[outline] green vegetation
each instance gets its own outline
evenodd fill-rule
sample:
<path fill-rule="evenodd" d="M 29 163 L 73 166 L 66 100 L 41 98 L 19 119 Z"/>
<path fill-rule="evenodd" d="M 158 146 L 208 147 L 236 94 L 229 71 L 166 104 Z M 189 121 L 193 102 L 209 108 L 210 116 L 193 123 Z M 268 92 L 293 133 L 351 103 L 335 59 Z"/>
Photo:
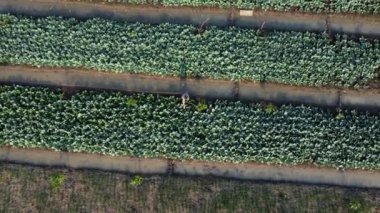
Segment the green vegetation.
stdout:
<path fill-rule="evenodd" d="M 205 102 L 205 100 L 200 100 L 196 103 L 195 108 L 198 112 L 203 112 L 207 110 L 208 106 Z"/>
<path fill-rule="evenodd" d="M 380 1 L 376 0 L 331 0 L 330 6 L 330 10 L 329 11 L 337 13 L 351 13 L 370 14 L 374 14 L 379 15 L 380 13 Z"/>
<path fill-rule="evenodd" d="M 291 32 L 273 32 L 263 36 L 255 30 L 235 28 L 220 29 L 212 27 L 200 34 L 196 34 L 194 26 L 168 24 L 150 25 L 137 23 L 133 24 L 117 22 L 99 19 L 93 19 L 83 22 L 73 19 L 56 18 L 52 17 L 39 19 L 23 18 L 7 15 L 0 15 L 0 20 L 8 20 L 10 24 L 0 27 L 0 62 L 7 64 L 24 64 L 36 66 L 69 67 L 74 67 L 116 72 L 143 73 L 164 76 L 177 76 L 184 75 L 192 77 L 201 77 L 217 79 L 250 80 L 296 85 L 317 86 L 356 87 L 367 87 L 377 80 L 380 74 L 380 44 L 379 40 L 370 41 L 364 38 L 354 41 L 343 35 L 336 35 L 335 42 L 331 40 L 327 34 L 322 34 Z"/>
<path fill-rule="evenodd" d="M 161 4 L 159 0 L 71 0 L 74 1 L 101 2 L 110 3 L 139 4 L 147 4 L 167 6 L 181 6 L 204 7 L 237 8 L 246 9 L 254 9 L 282 11 L 295 11 L 319 13 L 349 13 L 372 14 L 380 14 L 380 2 L 377 0 L 333 0 L 329 1 L 323 0 L 201 0 L 161 0 Z"/>
<path fill-rule="evenodd" d="M 137 106 L 138 103 L 136 99 L 132 98 L 128 98 L 126 102 L 126 105 L 129 106 Z"/>
<path fill-rule="evenodd" d="M 142 184 L 143 180 L 144 179 L 140 176 L 136 176 L 138 175 L 134 176 L 133 176 L 129 184 L 129 185 L 134 186 L 138 186 Z"/>
<path fill-rule="evenodd" d="M 265 107 L 265 111 L 270 114 L 274 113 L 274 111 L 275 113 L 277 109 L 276 106 L 270 103 L 271 104 L 266 105 Z"/>
<path fill-rule="evenodd" d="M 194 178 L 169 176 L 146 176 L 141 185 L 133 187 L 129 186 L 130 175 L 87 170 L 68 170 L 48 169 L 5 164 L 0 164 L 0 176 L 4 177 L 0 184 L 0 212 L 147 212 L 205 212 L 209 213 L 224 212 L 297 212 L 336 212 L 340 213 L 351 212 L 380 212 L 380 206 L 378 202 L 380 196 L 380 190 L 367 190 L 347 188 L 318 186 L 287 184 L 278 184 L 248 181 L 241 181 L 221 179 L 209 177 L 198 177 Z M 59 194 L 50 190 L 49 179 L 55 173 L 63 173 L 68 181 L 59 190 Z"/>
<path fill-rule="evenodd" d="M 65 178 L 63 174 L 57 173 L 56 174 L 52 174 L 52 176 L 50 178 L 50 185 L 53 191 L 57 191 L 61 187 L 64 182 Z"/>
<path fill-rule="evenodd" d="M 257 104 L 245 104 L 238 102 L 221 101 L 207 102 L 207 109 L 200 113 L 194 105 L 182 108 L 180 98 L 138 94 L 132 96 L 139 104 L 129 108 L 125 103 L 132 97 L 117 93 L 99 93 L 88 91 L 79 92 L 67 99 L 61 99 L 61 90 L 54 91 L 44 88 L 9 86 L 0 86 L 0 145 L 28 148 L 41 148 L 74 152 L 104 153 L 108 155 L 124 155 L 140 157 L 160 157 L 178 159 L 192 159 L 233 162 L 245 162 L 249 161 L 284 164 L 309 164 L 356 168 L 380 168 L 380 116 L 352 111 L 338 111 L 343 115 L 336 119 L 336 112 L 326 111 L 316 107 L 296 106 L 280 106 L 268 113 L 268 106 Z"/>

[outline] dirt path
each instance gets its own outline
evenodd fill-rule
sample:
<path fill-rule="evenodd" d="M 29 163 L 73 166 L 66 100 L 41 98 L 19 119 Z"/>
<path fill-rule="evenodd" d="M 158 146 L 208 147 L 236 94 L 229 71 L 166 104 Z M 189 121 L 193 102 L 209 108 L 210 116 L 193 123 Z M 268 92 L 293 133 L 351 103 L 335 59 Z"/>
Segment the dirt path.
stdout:
<path fill-rule="evenodd" d="M 76 88 L 82 88 L 108 90 L 114 90 L 130 92 L 139 92 L 178 95 L 187 90 L 191 97 L 197 97 L 211 99 L 222 99 L 239 100 L 252 102 L 263 101 L 281 104 L 303 104 L 336 108 L 336 107 L 345 108 L 363 109 L 376 112 L 380 111 L 380 89 L 376 88 L 372 89 L 352 90 L 347 89 L 329 88 L 301 87 L 268 83 L 264 84 L 255 82 L 237 82 L 225 80 L 197 79 L 190 79 L 182 80 L 177 77 L 161 77 L 126 73 L 120 74 L 109 72 L 92 71 L 88 70 L 66 69 L 37 68 L 21 66 L 0 66 L 0 83 L 50 86 Z"/>
<path fill-rule="evenodd" d="M 168 22 L 171 23 L 199 25 L 208 19 L 206 25 L 212 25 L 224 27 L 229 26 L 235 26 L 253 28 L 259 28 L 265 23 L 264 29 L 270 30 L 316 31 L 321 32 L 330 31 L 334 33 L 340 33 L 364 35 L 372 37 L 380 37 L 380 15 L 369 15 L 319 14 L 313 14 L 289 12 L 274 12 L 252 11 L 248 12 L 249 16 L 241 15 L 240 11 L 235 9 L 200 8 L 180 7 L 164 7 L 140 6 L 133 6 L 101 4 L 50 0 L 0 0 L 0 13 L 4 13 L 21 14 L 31 16 L 54 16 L 75 17 L 81 19 L 85 19 L 95 17 L 99 17 L 116 20 L 122 20 L 132 22 L 150 23 L 155 24 Z"/>
<path fill-rule="evenodd" d="M 380 171 L 350 170 L 343 171 L 332 168 L 324 168 L 308 166 L 287 166 L 256 164 L 252 163 L 238 164 L 195 161 L 172 161 L 175 163 L 173 174 L 181 175 L 214 176 L 240 179 L 291 182 L 314 184 L 322 184 L 370 188 L 380 188 Z M 0 161 L 12 162 L 26 164 L 48 166 L 63 166 L 76 169 L 82 169 L 82 168 L 145 174 L 166 174 L 167 170 L 168 160 L 162 159 L 137 158 L 123 157 L 113 157 L 95 154 L 57 152 L 46 150 L 5 148 L 4 147 L 0 149 Z"/>

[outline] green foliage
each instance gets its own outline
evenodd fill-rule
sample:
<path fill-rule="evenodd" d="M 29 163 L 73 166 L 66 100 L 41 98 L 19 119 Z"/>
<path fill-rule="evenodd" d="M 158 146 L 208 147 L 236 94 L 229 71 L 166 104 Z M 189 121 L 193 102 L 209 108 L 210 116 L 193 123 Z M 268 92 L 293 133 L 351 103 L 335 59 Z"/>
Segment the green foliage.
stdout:
<path fill-rule="evenodd" d="M 350 203 L 350 209 L 354 211 L 357 211 L 361 209 L 362 207 L 360 202 L 356 202 L 354 201 Z"/>
<path fill-rule="evenodd" d="M 202 1 L 192 0 L 163 0 L 163 5 L 168 6 L 185 6 L 202 7 L 206 6 L 209 7 L 232 8 L 230 7 L 245 9 L 258 9 L 265 10 L 288 11 L 292 11 L 297 10 L 295 11 L 310 12 L 325 12 L 325 4 L 323 0 L 315 0 L 311 1 L 299 0 L 270 0 L 272 1 L 264 0 L 248 0 L 244 1 L 234 0 L 206 0 Z"/>
<path fill-rule="evenodd" d="M 10 16 L 4 16 L 0 15 L 0 30 L 3 26 L 4 27 L 10 24 L 11 23 L 12 17 Z"/>
<path fill-rule="evenodd" d="M 205 103 L 208 109 L 200 113 L 194 108 L 181 108 L 179 97 L 141 94 L 129 96 L 117 93 L 81 91 L 64 100 L 60 98 L 61 90 L 52 90 L 44 88 L 13 86 L 0 86 L 0 140 L 3 145 L 26 148 L 37 148 L 75 152 L 99 153 L 114 156 L 156 157 L 193 160 L 191 159 L 227 162 L 253 162 L 284 164 L 307 164 L 324 165 L 349 168 L 380 168 L 380 115 L 341 110 L 343 116 L 340 120 L 334 119 L 335 111 L 327 111 L 316 107 L 279 105 L 274 113 L 268 115 L 263 105 L 219 100 Z M 139 104 L 134 107 L 126 107 L 125 102 L 130 98 L 137 100 Z"/>
<path fill-rule="evenodd" d="M 344 115 L 340 112 L 338 113 L 337 114 L 335 117 L 337 120 L 340 120 L 344 118 Z"/>
<path fill-rule="evenodd" d="M 59 190 L 63 183 L 64 183 L 65 177 L 64 175 L 60 173 L 55 173 L 57 174 L 54 174 L 50 177 L 49 182 L 51 187 L 53 191 L 55 191 Z"/>
<path fill-rule="evenodd" d="M 143 178 L 141 176 L 135 175 L 137 176 L 133 176 L 129 184 L 131 186 L 138 186 L 142 184 Z"/>
<path fill-rule="evenodd" d="M 265 109 L 266 113 L 271 114 L 273 114 L 275 111 L 276 113 L 277 107 L 271 103 L 269 105 L 268 103 L 265 107 Z"/>
<path fill-rule="evenodd" d="M 12 24 L 0 29 L 1 40 L 0 47 L 0 61 L 11 64 L 26 64 L 35 66 L 72 67 L 84 68 L 115 72 L 144 73 L 162 76 L 179 76 L 181 70 L 186 71 L 186 75 L 190 77 L 205 77 L 215 79 L 244 80 L 252 80 L 296 85 L 350 87 L 364 87 L 377 77 L 376 70 L 380 63 L 380 44 L 379 40 L 370 41 L 363 38 L 356 42 L 351 40 L 346 35 L 336 35 L 335 44 L 331 44 L 328 36 L 323 34 L 292 32 L 271 32 L 264 37 L 256 35 L 256 29 L 243 29 L 234 27 L 222 29 L 211 27 L 206 30 L 208 36 L 194 36 L 194 26 L 169 24 L 151 25 L 136 23 L 132 24 L 99 19 L 91 19 L 83 22 L 78 20 L 49 17 L 36 19 L 22 18 L 6 15 L 0 15 L 12 19 Z M 132 31 L 136 36 L 131 36 Z"/>
<path fill-rule="evenodd" d="M 376 0 L 332 0 L 330 6 L 330 8 L 329 12 L 342 13 L 350 13 L 369 14 L 380 14 L 380 1 Z"/>
<path fill-rule="evenodd" d="M 162 0 L 162 6 L 178 6 L 207 7 L 233 8 L 250 9 L 275 10 L 276 11 L 295 11 L 320 13 L 320 12 L 343 13 L 377 14 L 380 14 L 380 2 L 377 0 L 331 0 L 331 4 L 324 0 Z M 144 4 L 151 4 L 156 5 L 160 4 L 158 0 L 151 1 L 145 0 L 95 0 L 100 2 L 115 3 Z M 95 1 L 93 0 L 78 0 L 81 1 Z"/>
<path fill-rule="evenodd" d="M 65 97 L 65 93 L 62 91 L 60 95 L 60 99 L 63 100 Z"/>
<path fill-rule="evenodd" d="M 128 106 L 137 106 L 138 101 L 136 99 L 132 98 L 128 98 L 126 104 Z"/>
<path fill-rule="evenodd" d="M 371 209 L 371 205 L 363 199 L 353 199 L 349 204 L 349 208 L 348 208 L 350 213 L 368 213 L 372 212 Z"/>
<path fill-rule="evenodd" d="M 195 107 L 195 109 L 199 112 L 203 112 L 207 110 L 208 108 L 207 104 L 203 101 L 199 101 Z"/>

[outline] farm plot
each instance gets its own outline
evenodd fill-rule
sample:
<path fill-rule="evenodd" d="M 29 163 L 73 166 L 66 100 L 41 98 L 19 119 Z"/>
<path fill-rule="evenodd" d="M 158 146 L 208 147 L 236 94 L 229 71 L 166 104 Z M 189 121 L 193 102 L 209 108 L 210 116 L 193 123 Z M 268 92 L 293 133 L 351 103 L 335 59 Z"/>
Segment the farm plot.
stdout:
<path fill-rule="evenodd" d="M 125 155 L 139 157 L 153 157 L 189 160 L 193 159 L 226 162 L 253 162 L 284 164 L 311 164 L 323 166 L 376 169 L 380 169 L 380 122 L 379 115 L 373 115 L 351 111 L 332 112 L 313 107 L 297 106 L 276 106 L 223 101 L 205 102 L 193 100 L 184 108 L 180 107 L 181 100 L 177 98 L 142 94 L 129 96 L 118 93 L 97 93 L 89 91 L 82 91 L 68 98 L 59 90 L 51 90 L 43 88 L 12 86 L 1 86 L 0 91 L 0 145 L 27 148 L 43 148 L 63 151 L 97 153 L 115 156 Z"/>
<path fill-rule="evenodd" d="M 132 24 L 98 19 L 83 21 L 53 17 L 43 18 L 26 18 L 7 15 L 0 15 L 0 64 L 23 64 L 41 67 L 45 66 L 54 67 L 70 67 L 92 69 L 115 72 L 144 73 L 163 76 L 178 76 L 185 75 L 193 77 L 220 79 L 245 80 L 307 86 L 366 87 L 379 79 L 380 53 L 380 40 L 370 40 L 361 37 L 355 41 L 344 35 L 336 35 L 332 37 L 326 34 L 290 32 L 264 32 L 260 30 L 254 30 L 242 29 L 234 27 L 223 29 L 212 27 L 203 31 L 192 26 L 169 24 L 152 25 L 136 23 Z"/>
<path fill-rule="evenodd" d="M 380 14 L 380 2 L 376 0 L 333 0 L 329 1 L 321 0 L 252 0 L 205 0 L 201 1 L 197 0 L 161 0 L 163 1 L 155 0 L 75 0 L 78 1 L 111 3 L 134 4 L 144 4 L 168 6 L 174 6 L 209 7 L 230 8 L 251 9 L 255 9 L 275 11 L 295 11 L 317 13 L 348 13 L 371 14 Z"/>
<path fill-rule="evenodd" d="M 376 212 L 380 211 L 380 205 L 377 201 L 380 197 L 380 191 L 376 190 L 291 184 L 277 184 L 261 182 L 228 180 L 208 177 L 146 176 L 141 177 L 130 174 L 124 174 L 87 170 L 72 170 L 34 167 L 6 164 L 0 164 L 0 212 L 24 211 L 23 212 L 129 212 L 134 210 L 138 212 L 234 212 L 241 211 L 246 212 L 259 212 L 263 211 L 270 212 L 301 212 L 305 210 L 316 211 L 322 209 L 327 212 Z"/>

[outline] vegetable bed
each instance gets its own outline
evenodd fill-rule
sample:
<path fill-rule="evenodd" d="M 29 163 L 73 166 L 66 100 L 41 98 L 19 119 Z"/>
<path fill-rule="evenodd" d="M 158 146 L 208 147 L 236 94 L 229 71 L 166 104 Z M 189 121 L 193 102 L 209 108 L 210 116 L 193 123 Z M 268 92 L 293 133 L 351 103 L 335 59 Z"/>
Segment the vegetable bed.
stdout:
<path fill-rule="evenodd" d="M 325 13 L 348 13 L 371 14 L 380 14 L 380 1 L 376 0 L 333 0 L 329 1 L 323 0 L 162 0 L 160 4 L 160 0 L 75 0 L 78 1 L 97 2 L 114 3 L 137 4 L 147 4 L 167 6 L 180 6 L 203 7 L 237 8 L 246 9 L 259 9 L 264 10 L 287 11 L 296 11 L 318 13 L 324 12 Z"/>
<path fill-rule="evenodd" d="M 184 109 L 180 106 L 181 100 L 176 97 L 172 97 L 138 94 L 129 96 L 118 93 L 113 93 L 84 91 L 76 93 L 71 97 L 66 97 L 61 90 L 52 90 L 44 88 L 13 86 L 0 86 L 0 145 L 7 145 L 25 148 L 42 148 L 74 152 L 102 153 L 108 155 L 124 155 L 140 157 L 158 157 L 180 159 L 191 159 L 228 162 L 246 162 L 250 161 L 266 163 L 291 164 L 313 164 L 323 166 L 358 168 L 380 168 L 380 116 L 350 111 L 332 112 L 313 107 L 297 106 L 284 106 L 276 107 L 272 105 L 248 104 L 224 101 L 206 102 L 191 100 Z"/>
<path fill-rule="evenodd" d="M 200 34 L 196 34 L 195 26 L 168 24 L 152 25 L 137 23 L 132 24 L 99 19 L 93 19 L 83 22 L 73 19 L 66 19 L 54 17 L 42 18 L 25 18 L 8 15 L 0 15 L 0 63 L 7 64 L 24 64 L 38 66 L 67 67 L 85 68 L 106 71 L 118 72 L 141 73 L 165 76 L 178 76 L 186 72 L 188 76 L 218 79 L 247 80 L 309 86 L 362 87 L 367 87 L 373 81 L 379 77 L 380 55 L 380 40 L 369 41 L 363 37 L 354 42 L 344 35 L 336 35 L 333 42 L 327 34 L 291 32 L 272 32 L 267 34 L 251 29 L 242 29 L 234 27 L 223 29 L 212 27 Z"/>

